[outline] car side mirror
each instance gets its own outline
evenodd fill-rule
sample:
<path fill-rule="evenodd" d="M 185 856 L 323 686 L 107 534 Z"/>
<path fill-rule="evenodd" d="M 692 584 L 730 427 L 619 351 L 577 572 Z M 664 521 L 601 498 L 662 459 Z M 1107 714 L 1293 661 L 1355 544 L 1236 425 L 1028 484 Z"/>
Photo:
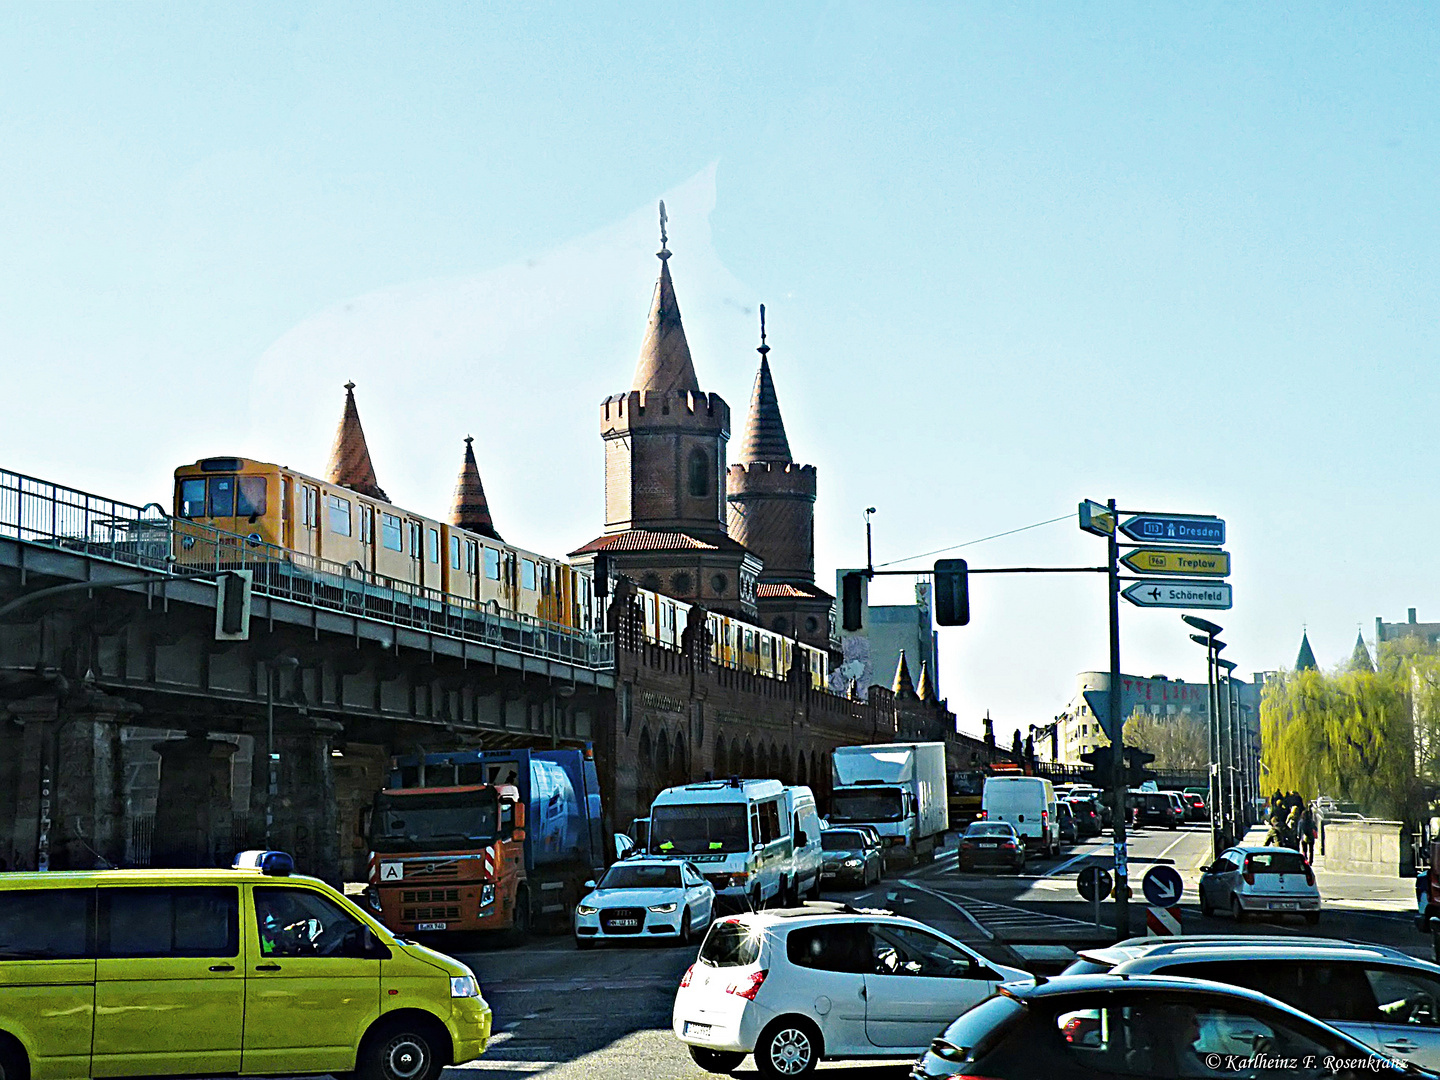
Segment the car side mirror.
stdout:
<path fill-rule="evenodd" d="M 584 887 L 588 889 L 594 889 L 598 886 L 595 880 L 588 880 L 584 883 Z"/>
<path fill-rule="evenodd" d="M 807 833 L 803 831 L 799 831 L 796 835 L 795 840 L 795 844 L 802 847 L 808 845 L 809 841 Z"/>

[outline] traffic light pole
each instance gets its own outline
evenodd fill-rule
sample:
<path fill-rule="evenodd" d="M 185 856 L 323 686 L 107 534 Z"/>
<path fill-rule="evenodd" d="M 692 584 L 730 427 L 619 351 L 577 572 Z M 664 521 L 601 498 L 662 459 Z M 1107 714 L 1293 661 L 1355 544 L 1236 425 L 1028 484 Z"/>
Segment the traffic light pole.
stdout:
<path fill-rule="evenodd" d="M 1129 937 L 1129 901 L 1126 825 L 1126 794 L 1123 746 L 1119 611 L 1119 592 L 1118 530 L 1112 527 L 1107 540 L 1110 675 L 1108 705 L 1112 749 L 1111 778 L 1115 904 L 1115 929 L 1118 942 Z M 1111 498 L 1108 507 L 1112 520 L 1118 520 L 1116 502 Z"/>

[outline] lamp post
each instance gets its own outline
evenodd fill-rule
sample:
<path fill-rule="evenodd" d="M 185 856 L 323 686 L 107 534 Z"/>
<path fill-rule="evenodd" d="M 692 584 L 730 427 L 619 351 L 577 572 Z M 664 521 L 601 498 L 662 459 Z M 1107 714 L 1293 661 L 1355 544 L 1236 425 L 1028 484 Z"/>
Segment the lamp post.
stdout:
<path fill-rule="evenodd" d="M 1242 801 L 1239 763 L 1240 741 L 1235 730 L 1234 687 L 1233 673 L 1237 665 L 1233 662 L 1216 657 L 1216 666 L 1224 672 L 1224 744 L 1225 750 L 1222 776 L 1227 794 L 1230 814 L 1229 818 L 1232 834 L 1231 843 L 1239 842 L 1247 825 L 1241 818 Z"/>
<path fill-rule="evenodd" d="M 1213 860 L 1230 844 L 1226 839 L 1226 811 L 1221 772 L 1222 741 L 1216 680 L 1218 652 L 1226 646 L 1217 639 L 1222 627 L 1196 616 L 1182 615 L 1182 621 L 1202 633 L 1190 635 L 1191 639 L 1206 648 L 1207 668 L 1209 754 L 1211 758 L 1209 769 L 1210 816 Z"/>
<path fill-rule="evenodd" d="M 867 572 L 873 581 L 874 566 L 873 561 L 872 532 L 871 518 L 877 509 L 873 506 L 865 509 L 864 514 L 866 533 L 867 565 Z"/>

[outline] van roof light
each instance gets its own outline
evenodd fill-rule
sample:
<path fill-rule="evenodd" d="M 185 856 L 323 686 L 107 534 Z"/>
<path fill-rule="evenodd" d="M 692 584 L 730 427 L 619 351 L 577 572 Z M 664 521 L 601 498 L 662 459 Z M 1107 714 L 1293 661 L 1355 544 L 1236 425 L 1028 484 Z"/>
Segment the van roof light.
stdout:
<path fill-rule="evenodd" d="M 294 870 L 294 862 L 291 856 L 284 852 L 254 849 L 239 852 L 236 856 L 231 868 L 242 870 L 257 870 L 265 876 L 288 877 Z"/>

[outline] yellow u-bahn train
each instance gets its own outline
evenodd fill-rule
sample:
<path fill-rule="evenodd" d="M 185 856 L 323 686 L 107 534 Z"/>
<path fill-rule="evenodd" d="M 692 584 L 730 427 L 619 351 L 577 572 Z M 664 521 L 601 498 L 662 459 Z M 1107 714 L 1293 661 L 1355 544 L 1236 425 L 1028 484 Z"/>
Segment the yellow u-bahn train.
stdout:
<path fill-rule="evenodd" d="M 603 624 L 589 571 L 452 525 L 278 465 L 240 457 L 211 457 L 175 469 L 173 513 L 178 522 L 175 557 L 183 564 L 210 560 L 214 541 L 183 530 L 187 521 L 244 539 L 250 546 L 278 551 L 295 571 L 349 577 L 458 603 L 465 610 L 519 615 L 575 631 L 596 632 Z M 828 685 L 828 656 L 825 652 L 735 618 L 707 612 L 712 662 L 774 678 L 787 677 L 798 650 L 808 654 L 810 680 L 817 689 Z M 635 595 L 644 612 L 644 637 L 652 643 L 677 649 L 689 618 L 690 604 L 638 587 Z"/>

